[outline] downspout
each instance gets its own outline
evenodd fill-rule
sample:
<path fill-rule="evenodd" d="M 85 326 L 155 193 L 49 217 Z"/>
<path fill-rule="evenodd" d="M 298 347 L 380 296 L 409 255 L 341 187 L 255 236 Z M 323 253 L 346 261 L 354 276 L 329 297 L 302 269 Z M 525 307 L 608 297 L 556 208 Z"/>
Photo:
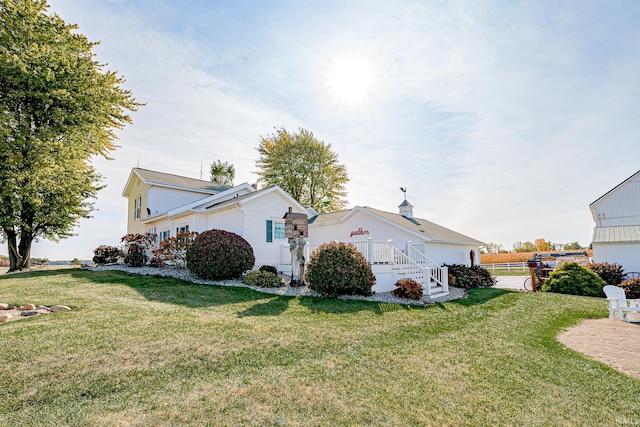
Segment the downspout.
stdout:
<path fill-rule="evenodd" d="M 235 208 L 241 212 L 241 218 L 242 216 L 241 225 L 241 237 L 245 238 L 244 235 L 245 221 L 244 214 L 244 210 L 240 207 L 238 202 L 236 202 L 234 206 L 235 206 Z"/>

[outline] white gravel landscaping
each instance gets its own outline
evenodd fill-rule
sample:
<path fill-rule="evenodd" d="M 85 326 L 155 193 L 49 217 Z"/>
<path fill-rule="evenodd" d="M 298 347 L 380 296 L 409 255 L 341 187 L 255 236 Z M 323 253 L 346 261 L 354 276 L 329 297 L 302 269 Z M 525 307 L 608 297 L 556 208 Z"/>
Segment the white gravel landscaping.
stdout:
<path fill-rule="evenodd" d="M 174 278 L 198 284 L 225 286 L 233 286 L 249 288 L 259 292 L 287 296 L 322 296 L 307 287 L 291 287 L 287 285 L 277 288 L 265 288 L 245 285 L 239 280 L 211 281 L 203 280 L 196 277 L 187 269 L 174 268 L 170 267 L 155 268 L 151 267 L 131 267 L 121 264 L 94 266 L 86 269 L 97 271 L 110 270 L 117 270 L 126 272 L 131 274 L 161 276 Z M 449 287 L 449 295 L 433 299 L 425 296 L 422 300 L 416 300 L 400 298 L 395 297 L 391 292 L 376 293 L 369 297 L 361 296 L 340 296 L 339 299 L 348 300 L 358 300 L 415 305 L 423 305 L 449 301 L 467 297 L 467 294 L 465 290 L 453 287 Z"/>

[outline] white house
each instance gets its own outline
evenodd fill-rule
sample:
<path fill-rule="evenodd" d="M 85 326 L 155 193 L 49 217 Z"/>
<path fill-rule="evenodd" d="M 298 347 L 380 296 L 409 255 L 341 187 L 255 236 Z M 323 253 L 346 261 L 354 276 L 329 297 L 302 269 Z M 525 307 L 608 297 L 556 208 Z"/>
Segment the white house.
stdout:
<path fill-rule="evenodd" d="M 212 229 L 220 229 L 236 233 L 249 242 L 253 249 L 257 266 L 266 264 L 276 266 L 280 271 L 287 272 L 291 269 L 288 243 L 285 237 L 285 225 L 283 217 L 287 212 L 308 213 L 304 208 L 278 185 L 259 190 L 246 183 L 231 188 L 213 183 L 134 167 L 131 173 L 122 195 L 129 200 L 127 233 L 144 233 L 149 232 L 158 235 L 159 241 L 185 231 L 201 232 Z"/>
<path fill-rule="evenodd" d="M 616 263 L 622 266 L 626 272 L 640 272 L 640 170 L 588 205 L 595 223 L 592 241 L 593 249 L 593 258 L 595 262 L 603 262 Z"/>
<path fill-rule="evenodd" d="M 470 265 L 473 261 L 479 265 L 479 248 L 485 243 L 446 228 L 424 219 L 413 217 L 413 206 L 405 199 L 400 205 L 398 214 L 381 211 L 370 207 L 355 207 L 349 210 L 319 215 L 310 220 L 308 254 L 322 243 L 333 241 L 353 243 L 368 259 L 377 280 L 374 290 L 379 292 L 392 290 L 396 281 L 403 277 L 409 277 L 422 283 L 426 293 L 432 295 L 448 293 L 447 268 L 442 268 L 442 264 L 461 264 Z"/>

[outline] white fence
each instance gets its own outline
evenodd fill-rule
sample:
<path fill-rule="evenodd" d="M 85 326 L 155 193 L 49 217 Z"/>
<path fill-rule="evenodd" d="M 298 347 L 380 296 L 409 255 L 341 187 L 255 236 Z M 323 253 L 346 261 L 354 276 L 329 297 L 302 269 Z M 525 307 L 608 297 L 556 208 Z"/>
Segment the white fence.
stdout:
<path fill-rule="evenodd" d="M 501 263 L 481 264 L 481 268 L 482 267 L 490 271 L 500 270 L 515 271 L 527 271 L 529 270 L 527 262 L 511 262 L 509 263 Z"/>

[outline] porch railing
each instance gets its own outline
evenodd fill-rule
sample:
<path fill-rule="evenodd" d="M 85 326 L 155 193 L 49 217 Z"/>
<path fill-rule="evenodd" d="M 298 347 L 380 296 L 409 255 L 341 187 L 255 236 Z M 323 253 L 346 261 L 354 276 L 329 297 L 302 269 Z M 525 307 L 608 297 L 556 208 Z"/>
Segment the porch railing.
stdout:
<path fill-rule="evenodd" d="M 441 267 L 434 261 L 413 246 L 410 241 L 407 244 L 407 250 L 408 256 L 421 266 L 430 268 L 432 280 L 444 288 L 448 289 L 448 267 Z"/>
<path fill-rule="evenodd" d="M 441 267 L 434 261 L 429 258 L 423 253 L 416 249 L 408 242 L 406 253 L 394 246 L 391 240 L 387 241 L 374 241 L 372 238 L 365 241 L 350 242 L 365 258 L 371 264 L 381 264 L 392 265 L 399 270 L 401 275 L 410 278 L 423 285 L 424 292 L 431 296 L 432 286 L 440 286 L 444 292 L 448 292 L 448 267 Z M 320 244 L 307 244 L 305 247 L 305 256 L 308 261 L 313 252 L 321 246 Z"/>

